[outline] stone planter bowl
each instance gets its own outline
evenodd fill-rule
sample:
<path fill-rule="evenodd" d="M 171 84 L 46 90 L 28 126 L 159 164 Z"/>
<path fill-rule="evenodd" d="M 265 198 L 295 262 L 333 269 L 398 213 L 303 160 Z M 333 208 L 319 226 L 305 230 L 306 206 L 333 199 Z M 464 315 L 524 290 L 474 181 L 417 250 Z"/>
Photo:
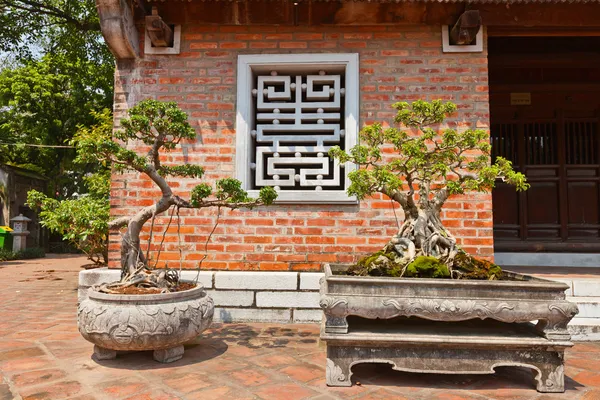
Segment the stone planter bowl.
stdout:
<path fill-rule="evenodd" d="M 349 265 L 334 264 L 325 266 L 325 276 L 321 282 L 321 294 L 320 305 L 326 316 L 325 333 L 348 333 L 347 317 L 352 315 L 372 319 L 386 319 L 399 316 L 423 318 L 434 321 L 465 321 L 471 319 L 491 319 L 508 323 L 522 323 L 538 320 L 537 328 L 545 338 L 559 340 L 570 340 L 570 335 L 567 330 L 567 324 L 578 312 L 577 305 L 565 299 L 565 291 L 568 287 L 565 283 L 557 282 L 505 271 L 510 280 L 497 281 L 441 279 L 375 277 L 361 277 L 344 275 Z"/>
<path fill-rule="evenodd" d="M 139 295 L 117 295 L 101 293 L 89 288 L 88 298 L 82 301 L 78 308 L 78 329 L 85 339 L 95 344 L 94 352 L 97 358 L 101 360 L 116 358 L 116 351 L 133 351 L 154 350 L 154 359 L 161 362 L 171 362 L 180 359 L 184 353 L 183 343 L 193 340 L 211 324 L 214 312 L 214 303 L 201 285 L 189 290 L 175 293 Z"/>

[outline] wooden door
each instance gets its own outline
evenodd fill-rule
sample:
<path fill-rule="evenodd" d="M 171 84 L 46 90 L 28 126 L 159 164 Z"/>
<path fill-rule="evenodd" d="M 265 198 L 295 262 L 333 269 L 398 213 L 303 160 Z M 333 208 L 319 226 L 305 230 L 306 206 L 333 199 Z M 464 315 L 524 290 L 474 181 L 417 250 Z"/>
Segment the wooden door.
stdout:
<path fill-rule="evenodd" d="M 598 103 L 597 92 L 549 92 L 541 89 L 538 93 L 532 93 L 532 103 L 538 107 L 497 106 L 492 112 L 491 138 L 493 157 L 502 156 L 512 161 L 516 168 L 527 176 L 532 188 L 525 192 L 516 193 L 513 187 L 500 183 L 493 192 L 494 230 L 496 251 L 600 251 L 600 124 L 597 107 L 590 107 Z M 509 93 L 497 93 L 498 96 L 505 96 Z"/>

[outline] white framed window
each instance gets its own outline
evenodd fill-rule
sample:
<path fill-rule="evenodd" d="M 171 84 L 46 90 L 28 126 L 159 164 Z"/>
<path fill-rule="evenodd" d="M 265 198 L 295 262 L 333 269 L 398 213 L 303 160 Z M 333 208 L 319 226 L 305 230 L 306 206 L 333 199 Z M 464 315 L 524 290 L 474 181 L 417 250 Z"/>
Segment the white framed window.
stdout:
<path fill-rule="evenodd" d="M 346 150 L 357 144 L 359 105 L 359 91 L 358 54 L 263 54 L 259 55 L 240 55 L 238 59 L 236 139 L 236 175 L 250 195 L 256 195 L 262 186 L 274 186 L 279 195 L 276 203 L 356 203 L 356 198 L 347 195 L 346 190 L 349 184 L 348 173 L 356 167 L 350 164 L 342 165 L 328 157 L 329 148 L 337 145 Z"/>

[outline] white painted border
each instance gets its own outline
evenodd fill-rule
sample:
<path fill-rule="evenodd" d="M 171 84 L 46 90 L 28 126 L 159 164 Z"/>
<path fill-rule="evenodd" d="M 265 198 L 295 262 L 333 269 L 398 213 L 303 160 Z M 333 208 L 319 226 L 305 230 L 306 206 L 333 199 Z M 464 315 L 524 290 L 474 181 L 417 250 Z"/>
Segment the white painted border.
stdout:
<path fill-rule="evenodd" d="M 292 67 L 341 66 L 345 68 L 345 132 L 345 145 L 347 150 L 357 144 L 359 125 L 359 53 L 319 53 L 317 54 L 268 54 L 242 55 L 238 56 L 237 79 L 236 149 L 236 176 L 242 183 L 244 189 L 253 197 L 257 197 L 258 190 L 249 190 L 250 185 L 249 148 L 250 127 L 253 121 L 251 106 L 252 102 L 252 72 L 254 68 L 265 67 L 276 69 L 280 67 Z M 347 195 L 346 191 L 312 191 L 280 191 L 276 204 L 354 204 L 358 203 L 356 197 Z M 348 173 L 356 169 L 354 164 L 345 164 L 345 187 L 349 187 Z"/>
<path fill-rule="evenodd" d="M 444 53 L 454 53 L 477 52 L 483 52 L 483 43 L 484 37 L 483 32 L 486 27 L 482 26 L 476 36 L 475 43 L 474 45 L 451 45 L 449 41 L 449 25 L 442 25 L 442 45 Z"/>
<path fill-rule="evenodd" d="M 180 54 L 181 42 L 181 25 L 175 25 L 173 37 L 173 47 L 153 47 L 149 36 L 147 30 L 145 29 L 145 33 L 144 50 L 145 54 L 162 55 L 175 55 Z"/>

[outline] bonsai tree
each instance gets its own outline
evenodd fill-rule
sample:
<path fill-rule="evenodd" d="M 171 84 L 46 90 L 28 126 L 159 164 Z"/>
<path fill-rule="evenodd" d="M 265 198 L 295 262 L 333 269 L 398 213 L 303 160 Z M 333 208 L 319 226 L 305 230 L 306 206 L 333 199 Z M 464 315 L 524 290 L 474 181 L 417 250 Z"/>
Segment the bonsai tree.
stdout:
<path fill-rule="evenodd" d="M 187 114 L 180 109 L 175 102 L 161 102 L 153 100 L 145 100 L 128 110 L 129 118 L 121 119 L 121 128 L 111 133 L 104 130 L 91 130 L 78 137 L 77 146 L 80 161 L 84 162 L 99 161 L 106 165 L 111 165 L 116 172 L 131 170 L 146 176 L 160 189 L 161 195 L 154 204 L 140 209 L 134 215 L 120 217 L 108 223 L 108 228 L 113 230 L 126 228 L 121 240 L 121 281 L 102 285 L 98 290 L 112 294 L 125 287 L 134 286 L 141 288 L 157 288 L 164 292 L 176 291 L 179 283 L 179 274 L 171 270 L 154 270 L 148 263 L 148 251 L 145 255 L 140 243 L 140 234 L 145 223 L 152 219 L 151 236 L 155 217 L 173 208 L 179 213 L 180 209 L 197 209 L 211 207 L 217 207 L 234 209 L 242 207 L 248 208 L 271 204 L 277 196 L 275 190 L 270 187 L 261 188 L 258 199 L 249 198 L 238 180 L 228 178 L 217 181 L 215 192 L 209 183 L 199 183 L 191 191 L 190 197 L 186 199 L 174 193 L 167 179 L 168 177 L 201 179 L 205 171 L 200 165 L 165 165 L 161 153 L 170 151 L 176 148 L 182 140 L 194 140 L 197 134 L 187 121 Z M 147 150 L 146 154 L 139 154 L 127 146 L 133 144 L 146 146 Z"/>
<path fill-rule="evenodd" d="M 444 227 L 440 216 L 442 208 L 450 196 L 470 192 L 489 192 L 498 178 L 514 186 L 519 191 L 528 189 L 524 174 L 513 171 L 511 161 L 498 157 L 492 165 L 490 158 L 491 145 L 486 130 L 470 129 L 460 132 L 453 129 L 446 129 L 439 133 L 431 126 L 442 123 L 447 115 L 457 111 L 453 103 L 436 100 L 431 102 L 417 101 L 410 104 L 403 102 L 392 105 L 398 112 L 393 122 L 400 124 L 400 128 L 384 128 L 380 122 L 367 126 L 360 131 L 358 144 L 347 152 L 335 145 L 328 154 L 342 163 L 352 162 L 360 167 L 349 174 L 350 183 L 347 192 L 361 200 L 375 193 L 382 193 L 401 206 L 405 219 L 398 232 L 382 250 L 361 260 L 350 272 L 359 275 L 379 275 L 433 277 L 461 277 L 494 279 L 500 277 L 501 271 L 497 266 L 468 256 L 459 248 L 453 235 Z"/>

